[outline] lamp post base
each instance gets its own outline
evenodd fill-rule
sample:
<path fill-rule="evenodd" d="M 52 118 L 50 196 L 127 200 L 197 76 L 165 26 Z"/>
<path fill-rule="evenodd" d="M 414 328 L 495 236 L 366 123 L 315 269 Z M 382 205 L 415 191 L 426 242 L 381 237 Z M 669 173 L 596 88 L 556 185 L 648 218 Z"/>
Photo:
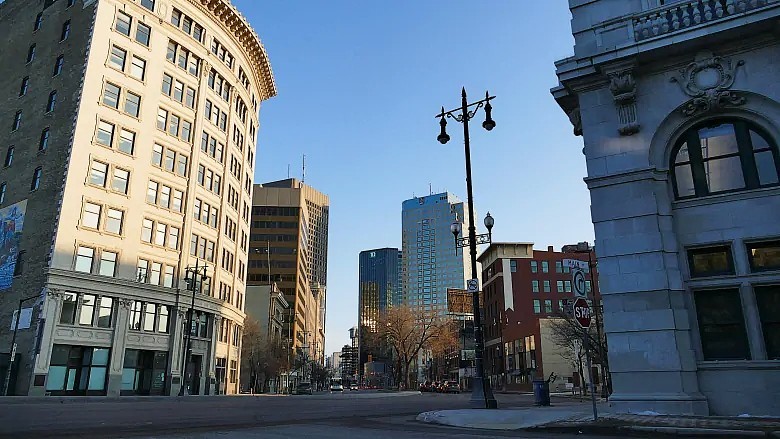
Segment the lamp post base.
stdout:
<path fill-rule="evenodd" d="M 472 392 L 470 400 L 470 405 L 475 408 L 497 409 L 497 402 L 494 396 L 487 380 L 484 380 L 480 377 L 472 377 Z"/>

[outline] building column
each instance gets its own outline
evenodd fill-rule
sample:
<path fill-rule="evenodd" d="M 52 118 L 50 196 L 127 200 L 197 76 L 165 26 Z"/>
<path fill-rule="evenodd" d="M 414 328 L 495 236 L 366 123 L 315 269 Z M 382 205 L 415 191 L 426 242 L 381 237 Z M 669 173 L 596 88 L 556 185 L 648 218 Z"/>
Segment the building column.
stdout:
<path fill-rule="evenodd" d="M 49 367 L 55 329 L 61 310 L 64 296 L 57 290 L 48 290 L 46 294 L 45 301 L 42 307 L 40 321 L 37 323 L 42 326 L 37 356 L 34 363 L 33 378 L 29 389 L 28 396 L 43 396 L 46 394 L 45 385 Z"/>
<path fill-rule="evenodd" d="M 696 360 L 690 332 L 692 315 L 686 305 L 688 300 L 679 261 L 679 248 L 674 226 L 666 174 L 648 170 L 601 178 L 587 179 L 592 201 L 592 217 L 595 229 L 601 294 L 604 306 L 604 327 L 608 342 L 610 369 L 614 392 L 609 399 L 618 412 L 636 412 L 648 410 L 662 413 L 708 415 L 709 411 L 706 399 L 699 391 Z"/>
<path fill-rule="evenodd" d="M 205 386 L 204 395 L 216 394 L 216 381 L 215 372 L 216 352 L 217 342 L 218 340 L 221 316 L 214 314 L 211 330 L 211 339 L 208 351 L 208 355 L 204 359 L 204 365 L 203 363 L 204 373 L 203 371 Z"/>
<path fill-rule="evenodd" d="M 175 312 L 172 314 L 173 320 L 171 324 L 169 363 L 168 395 L 173 396 L 178 395 L 181 386 L 184 385 L 184 374 L 181 368 L 183 356 L 187 354 L 183 353 L 184 347 L 184 342 L 185 326 L 187 322 L 186 316 L 187 312 L 186 307 L 185 309 L 174 307 Z"/>
<path fill-rule="evenodd" d="M 112 340 L 111 357 L 109 361 L 108 382 L 106 389 L 107 396 L 119 396 L 121 393 L 122 377 L 126 339 L 128 328 L 129 312 L 134 300 L 126 299 L 119 299 L 119 306 L 116 307 L 116 317 L 114 321 L 114 328 Z"/>

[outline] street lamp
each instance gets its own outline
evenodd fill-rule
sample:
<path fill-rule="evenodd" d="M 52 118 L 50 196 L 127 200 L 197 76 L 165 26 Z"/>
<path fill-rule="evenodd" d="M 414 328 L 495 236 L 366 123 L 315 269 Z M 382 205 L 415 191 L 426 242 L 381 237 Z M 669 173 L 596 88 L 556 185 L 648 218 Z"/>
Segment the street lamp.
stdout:
<path fill-rule="evenodd" d="M 10 380 L 15 361 L 16 351 L 16 340 L 19 323 L 21 319 L 21 314 L 23 303 L 31 300 L 40 298 L 40 295 L 38 295 L 20 299 L 18 305 L 11 343 L 9 364 L 4 383 L 2 396 L 8 396 L 9 390 Z"/>
<path fill-rule="evenodd" d="M 471 261 L 471 278 L 476 280 L 478 276 L 477 265 L 477 244 L 488 244 L 492 242 L 492 228 L 494 224 L 494 218 L 488 213 L 484 222 L 489 234 L 477 235 L 475 225 L 473 196 L 469 128 L 469 121 L 475 117 L 479 109 L 485 107 L 486 118 L 482 125 L 488 131 L 492 130 L 496 124 L 492 117 L 492 106 L 489 102 L 496 97 L 486 92 L 485 98 L 474 103 L 468 104 L 465 88 L 463 88 L 461 107 L 448 111 L 442 107 L 441 113 L 436 116 L 439 120 L 441 131 L 436 140 L 445 145 L 451 138 L 446 132 L 447 117 L 463 124 L 464 132 L 465 159 L 469 217 L 469 232 L 468 237 L 458 237 L 462 231 L 461 223 L 451 225 L 451 231 L 455 238 L 456 248 L 469 246 Z M 483 364 L 483 341 L 479 303 L 479 292 L 475 291 L 473 295 L 475 351 L 475 361 L 476 375 L 473 379 L 474 383 L 471 399 L 471 404 L 475 406 L 483 406 L 487 408 L 497 408 L 497 402 L 492 393 L 491 386 L 486 382 Z"/>
<path fill-rule="evenodd" d="M 185 329 L 185 350 L 182 359 L 182 365 L 181 369 L 183 373 L 182 380 L 178 396 L 185 396 L 185 383 L 191 357 L 191 343 L 192 321 L 195 303 L 195 296 L 196 292 L 201 293 L 202 289 L 203 283 L 209 279 L 207 275 L 207 265 L 198 265 L 197 259 L 194 267 L 187 266 L 185 270 L 185 281 L 188 285 L 188 289 L 192 292 L 191 305 L 188 311 L 187 322 Z"/>

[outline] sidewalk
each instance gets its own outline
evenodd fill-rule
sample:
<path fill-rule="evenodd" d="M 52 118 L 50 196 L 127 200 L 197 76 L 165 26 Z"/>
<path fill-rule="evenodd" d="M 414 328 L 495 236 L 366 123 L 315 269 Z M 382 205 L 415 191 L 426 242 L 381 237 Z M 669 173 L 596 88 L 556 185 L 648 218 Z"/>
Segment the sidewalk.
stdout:
<path fill-rule="evenodd" d="M 728 417 L 666 416 L 651 412 L 639 414 L 614 414 L 606 402 L 598 403 L 599 420 L 594 422 L 592 416 L 592 406 L 587 403 L 576 403 L 564 402 L 547 407 L 513 408 L 493 410 L 476 409 L 450 410 L 427 412 L 418 415 L 417 420 L 423 422 L 458 427 L 494 430 L 509 430 L 532 429 L 536 431 L 622 435 L 633 433 L 686 436 L 716 436 L 729 438 L 750 437 L 780 438 L 780 418 L 743 417 Z"/>

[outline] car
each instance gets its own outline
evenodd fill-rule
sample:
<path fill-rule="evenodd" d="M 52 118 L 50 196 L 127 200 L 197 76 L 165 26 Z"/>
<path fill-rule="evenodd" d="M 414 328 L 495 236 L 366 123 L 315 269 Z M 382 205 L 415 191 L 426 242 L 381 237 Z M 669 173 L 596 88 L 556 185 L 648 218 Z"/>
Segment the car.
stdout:
<path fill-rule="evenodd" d="M 358 385 L 355 383 L 354 383 L 350 385 L 350 391 L 355 391 L 359 390 Z"/>
<path fill-rule="evenodd" d="M 306 382 L 302 382 L 297 385 L 294 393 L 299 395 L 304 394 L 312 395 L 313 394 L 313 390 L 311 384 L 311 383 Z"/>
<path fill-rule="evenodd" d="M 338 383 L 334 383 L 330 386 L 330 390 L 333 391 L 343 391 L 344 389 L 342 384 Z"/>
<path fill-rule="evenodd" d="M 460 392 L 460 387 L 458 383 L 454 382 L 448 382 L 445 386 L 443 391 L 445 392 L 443 393 L 454 393 L 459 394 Z"/>

